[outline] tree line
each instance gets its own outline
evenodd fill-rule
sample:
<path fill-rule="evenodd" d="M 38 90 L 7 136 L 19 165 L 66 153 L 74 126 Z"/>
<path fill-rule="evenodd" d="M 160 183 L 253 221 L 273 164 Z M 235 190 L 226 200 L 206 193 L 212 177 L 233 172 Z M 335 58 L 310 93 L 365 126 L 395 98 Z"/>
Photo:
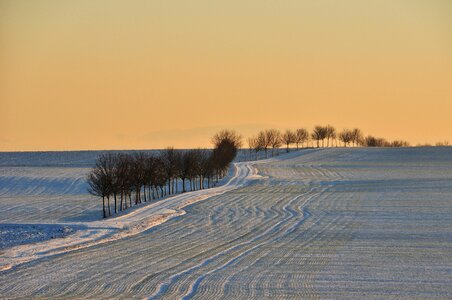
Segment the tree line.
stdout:
<path fill-rule="evenodd" d="M 254 151 L 255 159 L 258 159 L 260 151 L 264 153 L 267 158 L 269 153 L 273 156 L 279 153 L 279 148 L 284 145 L 287 153 L 293 145 L 297 150 L 301 147 L 309 147 L 309 143 L 311 143 L 310 147 L 337 147 L 341 146 L 346 147 L 408 147 L 409 143 L 402 140 L 397 140 L 390 142 L 384 138 L 377 137 L 370 135 L 365 136 L 359 128 L 349 129 L 344 129 L 339 132 L 330 124 L 325 126 L 317 126 L 310 132 L 305 128 L 301 128 L 294 130 L 287 130 L 282 132 L 276 129 L 269 129 L 260 131 L 257 135 L 247 138 L 250 160 Z"/>
<path fill-rule="evenodd" d="M 212 137 L 213 149 L 176 150 L 170 147 L 162 151 L 157 155 L 148 154 L 141 152 L 135 154 L 113 153 L 99 156 L 94 167 L 88 176 L 88 192 L 103 199 L 103 217 L 112 216 L 111 203 L 113 201 L 113 210 L 115 214 L 138 204 L 182 192 L 197 190 L 211 187 L 220 179 L 225 176 L 230 164 L 235 158 L 242 144 L 242 137 L 233 130 L 223 130 Z M 338 130 L 329 124 L 325 126 L 315 126 L 311 132 L 304 128 L 282 131 L 275 129 L 262 130 L 255 135 L 247 139 L 250 160 L 262 158 L 261 152 L 265 158 L 279 154 L 280 148 L 284 146 L 286 153 L 293 148 L 320 147 L 409 147 L 409 143 L 403 140 L 396 140 L 391 142 L 383 138 L 370 135 L 365 136 L 359 128 Z M 179 184 L 183 185 L 179 191 Z"/>
<path fill-rule="evenodd" d="M 177 150 L 170 147 L 162 151 L 158 155 L 141 152 L 133 154 L 117 153 L 102 154 L 97 159 L 95 165 L 87 177 L 89 193 L 102 199 L 102 214 L 104 218 L 112 215 L 112 205 L 114 214 L 144 202 L 150 201 L 181 192 L 198 190 L 212 187 L 217 182 L 226 175 L 229 166 L 236 156 L 238 150 L 241 146 L 241 136 L 233 131 L 224 130 L 216 134 L 212 139 L 214 150 L 197 149 L 185 150 Z M 179 184 L 183 186 L 179 191 Z"/>

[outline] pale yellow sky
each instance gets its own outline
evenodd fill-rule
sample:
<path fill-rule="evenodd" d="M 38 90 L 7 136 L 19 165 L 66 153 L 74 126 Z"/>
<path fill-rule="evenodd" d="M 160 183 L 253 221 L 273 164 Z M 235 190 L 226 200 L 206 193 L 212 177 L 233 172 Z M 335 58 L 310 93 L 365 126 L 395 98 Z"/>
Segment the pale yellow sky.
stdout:
<path fill-rule="evenodd" d="M 268 127 L 285 128 L 312 127 L 318 124 L 332 124 L 338 128 L 359 127 L 365 132 L 391 139 L 403 138 L 413 143 L 452 140 L 452 0 L 311 0 L 275 1 L 256 0 L 224 1 L 185 1 L 43 0 L 37 1 L 15 0 L 0 0 L 0 151 L 15 150 L 51 150 L 161 148 L 170 145 L 182 148 L 209 145 L 211 134 L 222 127 L 234 128 L 247 135 Z"/>

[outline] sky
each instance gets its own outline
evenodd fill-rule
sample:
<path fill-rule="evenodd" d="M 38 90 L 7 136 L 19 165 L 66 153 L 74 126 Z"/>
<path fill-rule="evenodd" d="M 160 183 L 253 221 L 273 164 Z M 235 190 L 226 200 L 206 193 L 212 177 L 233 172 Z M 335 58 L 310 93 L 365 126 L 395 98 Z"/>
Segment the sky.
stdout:
<path fill-rule="evenodd" d="M 452 140 L 452 0 L 282 0 L 177 1 L 173 0 L 39 0 L 0 0 L 0 151 L 107 149 L 147 149 L 171 146 L 178 148 L 207 147 L 213 134 L 223 128 L 235 129 L 246 137 L 266 128 L 291 129 L 330 124 L 338 129 L 360 127 L 365 133 L 392 139 L 405 139 L 413 144 Z"/>

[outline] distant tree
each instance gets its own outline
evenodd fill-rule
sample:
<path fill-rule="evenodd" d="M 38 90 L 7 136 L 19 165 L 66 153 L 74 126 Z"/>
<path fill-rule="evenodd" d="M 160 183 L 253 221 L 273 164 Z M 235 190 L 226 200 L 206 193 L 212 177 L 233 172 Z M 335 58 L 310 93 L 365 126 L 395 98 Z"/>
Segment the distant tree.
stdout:
<path fill-rule="evenodd" d="M 152 181 L 155 186 L 157 197 L 159 197 L 159 189 L 160 191 L 160 197 L 166 196 L 167 192 L 166 187 L 167 183 L 169 180 L 168 173 L 166 169 L 166 165 L 164 159 L 160 156 L 155 158 L 154 165 L 154 173 L 153 175 L 155 176 Z"/>
<path fill-rule="evenodd" d="M 241 136 L 234 131 L 224 130 L 214 136 L 212 140 L 214 147 L 212 156 L 213 164 L 215 167 L 217 175 L 217 180 L 225 175 L 230 163 L 234 160 L 237 154 L 238 150 L 241 146 Z"/>
<path fill-rule="evenodd" d="M 400 140 L 396 140 L 390 143 L 391 148 L 392 147 L 408 147 L 411 145 L 406 141 Z"/>
<path fill-rule="evenodd" d="M 242 145 L 242 136 L 235 131 L 233 130 L 223 130 L 214 135 L 212 139 L 212 144 L 216 147 L 220 147 L 221 144 L 227 143 L 234 147 L 234 148 L 238 150 Z"/>
<path fill-rule="evenodd" d="M 386 139 L 382 138 L 377 138 L 370 135 L 364 139 L 364 145 L 368 147 L 388 147 L 391 145 Z"/>
<path fill-rule="evenodd" d="M 194 178 L 198 179 L 198 189 L 204 189 L 205 179 L 208 179 L 208 182 L 212 181 L 208 178 L 214 175 L 214 167 L 213 154 L 207 150 L 199 149 L 192 150 L 195 158 L 194 162 L 193 169 Z M 232 162 L 233 158 L 228 164 Z M 196 190 L 196 185 L 194 185 L 194 186 Z"/>
<path fill-rule="evenodd" d="M 108 196 L 110 192 L 109 187 L 110 189 L 110 184 L 106 175 L 101 173 L 97 171 L 93 171 L 87 175 L 87 181 L 89 186 L 88 191 L 91 195 L 97 196 L 102 198 L 102 205 L 103 217 L 105 218 L 107 217 L 105 201 L 105 197 L 109 197 Z"/>
<path fill-rule="evenodd" d="M 268 144 L 268 145 L 272 147 L 272 154 L 271 152 L 272 158 L 274 155 L 274 151 L 280 147 L 281 147 L 282 142 L 281 139 L 281 134 L 279 130 L 275 129 L 270 129 L 265 131 L 265 138 Z"/>
<path fill-rule="evenodd" d="M 293 131 L 289 130 L 286 130 L 282 135 L 282 140 L 286 146 L 286 152 L 289 152 L 289 148 L 290 144 L 291 144 L 295 143 L 296 139 L 296 135 Z"/>
<path fill-rule="evenodd" d="M 295 140 L 297 151 L 299 148 L 299 146 L 300 142 L 303 148 L 303 144 L 308 141 L 309 137 L 309 134 L 307 130 L 303 128 L 302 128 L 295 130 Z"/>
<path fill-rule="evenodd" d="M 132 184 L 134 188 L 135 196 L 135 203 L 136 205 L 143 202 L 142 201 L 141 197 L 142 187 L 144 186 L 145 182 L 145 167 L 146 155 L 142 152 L 138 152 L 133 155 L 131 161 L 133 172 L 129 175 L 131 175 Z M 145 189 L 144 192 L 145 194 Z"/>
<path fill-rule="evenodd" d="M 259 134 L 259 135 L 252 137 L 252 144 L 249 144 L 253 146 L 253 150 L 255 151 L 255 159 L 257 160 L 259 157 L 259 152 L 263 150 L 264 150 L 265 138 L 265 137 Z"/>
<path fill-rule="evenodd" d="M 199 184 L 199 189 L 203 188 L 202 187 L 202 177 L 201 162 L 202 150 L 198 149 L 194 150 L 190 150 L 191 153 L 193 158 L 191 168 L 190 176 L 192 188 L 192 190 L 196 190 L 198 189 L 197 180 Z M 221 164 L 225 164 L 224 168 L 226 171 L 227 167 L 227 166 L 225 162 L 221 161 Z M 221 160 L 225 159 L 224 157 L 219 160 Z"/>
<path fill-rule="evenodd" d="M 336 138 L 336 130 L 333 126 L 329 125 L 327 125 L 324 129 L 327 141 L 327 147 L 329 147 L 329 142 L 331 139 L 332 143 Z"/>
<path fill-rule="evenodd" d="M 247 140 L 248 145 L 249 149 L 250 160 L 252 160 L 252 152 L 255 151 L 256 151 L 256 160 L 257 158 L 257 152 L 260 150 L 256 149 L 257 147 L 257 141 L 256 137 L 248 137 Z"/>
<path fill-rule="evenodd" d="M 193 151 L 189 150 L 190 151 L 185 151 L 182 153 L 180 162 L 181 164 L 179 168 L 180 168 L 180 176 L 182 183 L 182 192 L 186 192 L 185 180 L 190 179 L 190 177 L 192 173 L 192 169 L 195 163 L 194 160 L 196 159 Z"/>
<path fill-rule="evenodd" d="M 173 147 L 167 147 L 162 153 L 162 158 L 165 164 L 166 172 L 167 172 L 168 184 L 168 192 L 170 195 L 175 193 L 175 182 L 177 179 L 179 171 L 178 168 L 178 163 L 179 159 L 178 155 L 176 151 Z"/>
<path fill-rule="evenodd" d="M 369 135 L 365 138 L 364 142 L 365 146 L 370 147 L 377 147 L 378 145 L 377 137 L 376 139 L 374 136 Z"/>
<path fill-rule="evenodd" d="M 214 175 L 215 170 L 214 169 L 214 163 L 213 156 L 212 152 L 209 152 L 204 150 L 200 152 L 199 159 L 200 160 L 199 165 L 199 173 L 201 177 L 203 179 L 202 183 L 204 184 L 204 179 L 207 179 L 207 187 L 210 188 L 212 182 L 212 178 Z"/>
<path fill-rule="evenodd" d="M 119 175 L 118 170 L 120 166 L 120 162 L 119 160 L 120 158 L 118 154 L 112 154 L 111 158 L 112 162 L 111 179 L 111 194 L 113 195 L 114 201 L 114 213 L 116 214 L 118 211 L 117 195 L 121 192 L 119 183 L 120 179 Z"/>
<path fill-rule="evenodd" d="M 271 143 L 270 142 L 268 139 L 266 134 L 265 131 L 260 131 L 257 136 L 257 143 L 259 144 L 259 148 L 265 152 L 265 158 L 267 158 L 268 157 L 267 152 L 268 154 L 268 149 Z"/>
<path fill-rule="evenodd" d="M 144 189 L 148 188 L 148 201 L 152 200 L 156 198 L 156 184 L 155 180 L 156 174 L 156 157 L 152 155 L 146 155 L 144 163 L 143 161 L 144 167 L 143 165 L 144 171 Z"/>
<path fill-rule="evenodd" d="M 449 146 L 449 142 L 447 141 L 442 141 L 444 142 L 439 142 L 435 143 L 435 146 L 440 147 L 444 147 Z"/>
<path fill-rule="evenodd" d="M 351 142 L 353 138 L 353 134 L 351 130 L 347 129 L 344 129 L 343 131 L 339 133 L 339 139 L 342 143 L 343 142 L 345 148 Z"/>
<path fill-rule="evenodd" d="M 316 140 L 317 144 L 317 148 L 321 147 L 320 146 L 320 139 L 322 142 L 322 148 L 324 145 L 324 140 L 327 136 L 327 132 L 326 127 L 319 126 L 315 126 L 315 127 L 311 135 L 313 140 Z"/>
<path fill-rule="evenodd" d="M 102 198 L 103 214 L 103 218 L 107 217 L 107 207 L 108 209 L 108 216 L 112 215 L 111 214 L 110 204 L 109 200 L 113 190 L 114 155 L 110 154 L 102 154 L 97 160 L 95 166 L 88 175 L 87 179 L 88 187 L 88 192 L 91 194 Z M 107 199 L 107 206 L 105 203 L 105 199 Z"/>
<path fill-rule="evenodd" d="M 387 140 L 384 138 L 379 138 L 378 141 L 378 146 L 381 147 L 391 147 L 391 143 Z"/>
<path fill-rule="evenodd" d="M 357 128 L 354 128 L 351 132 L 351 140 L 353 144 L 353 146 L 358 146 L 362 144 L 363 142 L 363 135 L 361 130 Z"/>

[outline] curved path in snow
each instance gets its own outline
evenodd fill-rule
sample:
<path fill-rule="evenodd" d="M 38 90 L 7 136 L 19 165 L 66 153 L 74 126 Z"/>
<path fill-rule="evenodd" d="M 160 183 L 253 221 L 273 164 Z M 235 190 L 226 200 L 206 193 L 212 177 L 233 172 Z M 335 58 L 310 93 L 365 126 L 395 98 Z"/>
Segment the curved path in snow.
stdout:
<path fill-rule="evenodd" d="M 256 170 L 251 162 L 241 162 L 239 163 L 234 163 L 234 174 L 229 178 L 225 178 L 226 182 L 222 185 L 217 187 L 180 194 L 173 196 L 154 202 L 149 202 L 145 206 L 135 209 L 128 213 L 119 216 L 92 222 L 68 222 L 53 224 L 51 226 L 68 226 L 78 230 L 75 233 L 63 238 L 58 238 L 36 243 L 21 245 L 7 249 L 0 253 L 0 271 L 4 271 L 23 263 L 29 262 L 33 260 L 50 256 L 103 243 L 108 242 L 135 235 L 162 223 L 174 217 L 183 215 L 185 214 L 184 207 L 199 201 L 204 200 L 210 197 L 219 195 L 237 188 L 244 186 L 254 179 L 258 177 Z"/>

